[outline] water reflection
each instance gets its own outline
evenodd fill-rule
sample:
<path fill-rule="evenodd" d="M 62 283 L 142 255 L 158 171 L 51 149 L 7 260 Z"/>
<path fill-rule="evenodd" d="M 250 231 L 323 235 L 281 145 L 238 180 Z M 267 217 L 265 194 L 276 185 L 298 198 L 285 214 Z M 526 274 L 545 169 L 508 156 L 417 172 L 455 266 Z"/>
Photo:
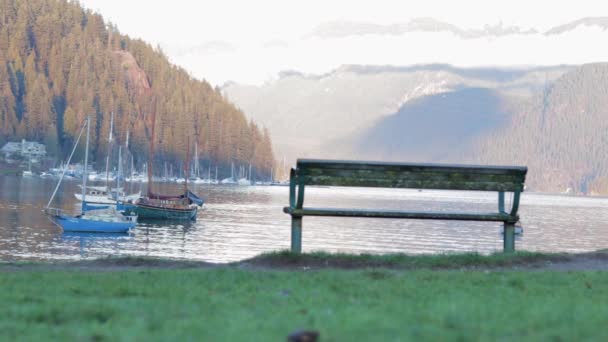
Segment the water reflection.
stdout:
<path fill-rule="evenodd" d="M 290 248 L 290 217 L 281 211 L 288 201 L 288 187 L 198 186 L 194 191 L 206 198 L 205 208 L 199 211 L 197 222 L 142 221 L 127 236 L 86 236 L 65 234 L 48 220 L 42 211 L 55 184 L 52 180 L 6 176 L 0 178 L 0 259 L 72 259 L 124 255 L 196 259 L 214 262 L 228 262 L 251 257 L 260 253 Z M 325 250 L 330 252 L 367 253 L 404 252 L 409 253 L 424 253 L 474 251 L 485 253 L 502 250 L 502 227 L 499 223 L 344 218 L 304 217 L 303 246 L 305 251 Z M 582 252 L 608 247 L 608 199 L 542 195 L 526 193 L 523 197 L 520 212 L 525 232 L 517 238 L 516 248 L 520 250 Z M 306 196 L 306 206 L 402 209 L 436 211 L 488 211 L 496 209 L 496 193 L 370 189 L 308 188 Z M 72 193 L 79 191 L 76 182 L 66 182 L 59 193 L 54 205 L 69 211 L 76 211 L 78 206 Z M 180 186 L 160 185 L 160 192 L 179 192 Z"/>
<path fill-rule="evenodd" d="M 65 232 L 61 234 L 61 239 L 63 244 L 73 247 L 77 245 L 79 254 L 81 258 L 96 257 L 97 255 L 96 251 L 102 250 L 107 251 L 113 251 L 113 254 L 120 253 L 124 244 L 132 237 L 127 233 L 97 233 L 75 232 Z"/>

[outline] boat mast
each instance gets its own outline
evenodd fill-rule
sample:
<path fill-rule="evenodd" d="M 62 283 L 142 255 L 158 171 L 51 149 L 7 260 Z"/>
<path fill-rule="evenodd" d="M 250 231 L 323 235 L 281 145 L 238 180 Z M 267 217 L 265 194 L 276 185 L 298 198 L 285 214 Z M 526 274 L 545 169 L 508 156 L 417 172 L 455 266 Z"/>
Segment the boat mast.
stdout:
<path fill-rule="evenodd" d="M 122 146 L 119 146 L 118 166 L 116 181 L 116 200 L 118 204 L 119 199 L 120 189 L 120 179 L 122 172 L 122 161 L 121 156 Z"/>
<path fill-rule="evenodd" d="M 113 121 L 114 115 L 112 111 L 111 116 L 110 129 L 109 133 L 108 144 L 108 149 L 106 161 L 106 189 L 109 195 L 111 193 L 109 185 L 109 164 L 111 152 L 113 136 L 112 137 L 113 125 Z"/>
<path fill-rule="evenodd" d="M 195 163 L 194 168 L 195 166 L 195 171 L 194 171 L 197 178 L 199 177 L 198 152 L 198 138 L 195 145 Z"/>
<path fill-rule="evenodd" d="M 132 192 L 133 184 L 133 155 L 130 151 L 128 146 L 129 144 L 129 130 L 127 130 L 125 148 L 127 151 L 127 157 L 131 156 L 130 157 L 130 168 L 128 171 L 129 177 L 131 181 L 130 180 L 129 188 L 129 192 Z M 126 170 L 125 171 L 125 175 L 127 174 L 127 170 Z M 129 167 L 128 166 L 124 168 L 127 169 Z M 126 181 L 126 176 L 125 178 L 125 183 Z"/>
<path fill-rule="evenodd" d="M 188 188 L 189 168 L 189 161 L 190 163 L 189 156 L 190 138 L 188 135 L 187 140 L 187 145 L 186 158 L 184 164 L 184 180 L 185 178 L 184 187 L 184 194 L 188 194 Z"/>
<path fill-rule="evenodd" d="M 148 166 L 147 170 L 148 178 L 148 187 L 147 185 L 148 193 L 148 197 L 152 197 L 152 173 L 153 169 L 154 147 L 154 137 L 155 137 L 154 133 L 155 129 L 156 113 L 156 103 L 155 98 L 152 98 L 152 110 L 150 141 L 150 154 L 148 160 Z"/>
<path fill-rule="evenodd" d="M 67 166 L 70 162 L 75 152 L 82 135 L 84 131 L 84 129 L 86 125 L 86 119 L 82 126 L 80 132 L 72 150 L 66 163 L 64 167 L 63 160 L 61 164 L 62 172 L 62 173 L 57 184 L 53 193 L 48 203 L 47 204 L 46 208 L 49 208 L 55 196 L 64 177 L 67 170 Z"/>
<path fill-rule="evenodd" d="M 88 176 L 87 177 L 88 159 L 89 140 L 90 124 L 90 116 L 87 116 L 87 132 L 85 150 L 84 172 L 83 173 L 82 195 L 82 199 L 81 214 L 83 215 L 85 214 L 86 200 L 86 183 Z"/>

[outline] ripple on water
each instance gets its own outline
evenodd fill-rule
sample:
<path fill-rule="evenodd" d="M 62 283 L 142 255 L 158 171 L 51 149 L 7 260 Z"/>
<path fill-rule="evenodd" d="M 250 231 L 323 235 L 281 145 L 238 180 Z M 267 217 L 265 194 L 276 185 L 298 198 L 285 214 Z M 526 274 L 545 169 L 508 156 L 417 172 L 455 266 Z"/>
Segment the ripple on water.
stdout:
<path fill-rule="evenodd" d="M 35 188 L 50 195 L 55 183 L 37 180 L 36 188 L 23 186 L 26 179 L 14 178 L 10 181 L 0 182 L 8 190 L 0 192 L 0 259 L 75 259 L 127 255 L 203 260 L 213 262 L 230 262 L 252 257 L 264 252 L 288 249 L 290 245 L 290 217 L 281 211 L 288 202 L 288 187 L 245 187 L 203 186 L 194 189 L 206 199 L 205 209 L 200 211 L 196 222 L 142 222 L 130 233 L 122 236 L 64 234 L 45 217 L 40 209 L 46 205 L 47 197 L 33 192 Z M 303 251 L 322 251 L 352 253 L 374 253 L 403 252 L 412 254 L 472 251 L 487 253 L 502 250 L 502 225 L 497 223 L 444 221 L 305 217 L 303 221 Z M 554 252 L 558 251 L 577 252 L 608 248 L 608 199 L 524 193 L 520 212 L 525 233 L 516 239 L 516 248 L 522 250 Z M 336 207 L 381 208 L 389 209 L 466 212 L 495 210 L 496 193 L 371 189 L 309 188 L 306 195 L 306 205 Z M 78 207 L 73 195 L 77 188 L 76 182 L 71 182 L 60 191 L 56 206 L 73 211 Z"/>

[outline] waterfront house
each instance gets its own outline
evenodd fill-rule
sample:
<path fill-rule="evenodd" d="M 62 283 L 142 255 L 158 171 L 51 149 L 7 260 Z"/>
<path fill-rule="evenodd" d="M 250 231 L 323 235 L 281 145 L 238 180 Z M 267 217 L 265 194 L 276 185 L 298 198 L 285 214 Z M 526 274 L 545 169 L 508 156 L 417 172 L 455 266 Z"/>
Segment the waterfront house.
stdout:
<path fill-rule="evenodd" d="M 46 156 L 46 146 L 36 142 L 23 140 L 20 142 L 9 142 L 4 145 L 0 150 L 1 153 L 3 154 L 5 158 L 9 158 L 12 156 L 20 156 L 33 159 L 37 159 L 42 158 Z"/>

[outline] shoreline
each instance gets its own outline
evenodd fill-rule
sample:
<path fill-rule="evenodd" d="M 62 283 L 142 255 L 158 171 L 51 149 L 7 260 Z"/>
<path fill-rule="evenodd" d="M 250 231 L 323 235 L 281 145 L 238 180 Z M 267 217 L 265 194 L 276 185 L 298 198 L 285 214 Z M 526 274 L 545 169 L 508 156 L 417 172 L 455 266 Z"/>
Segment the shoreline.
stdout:
<path fill-rule="evenodd" d="M 284 251 L 262 254 L 252 258 L 230 263 L 218 263 L 190 260 L 130 256 L 120 257 L 110 257 L 72 261 L 0 261 L 0 272 L 79 271 L 105 272 L 112 271 L 132 271 L 153 269 L 160 270 L 199 269 L 240 269 L 258 271 L 270 270 L 287 271 L 310 271 L 326 269 L 351 270 L 374 269 L 385 269 L 409 271 L 421 270 L 440 271 L 602 271 L 608 271 L 608 249 L 584 253 L 545 253 L 517 252 L 511 255 L 500 253 L 485 255 L 475 253 L 453 254 L 423 255 L 390 254 L 382 255 L 371 255 L 333 254 L 320 252 L 306 253 L 299 255 Z"/>

